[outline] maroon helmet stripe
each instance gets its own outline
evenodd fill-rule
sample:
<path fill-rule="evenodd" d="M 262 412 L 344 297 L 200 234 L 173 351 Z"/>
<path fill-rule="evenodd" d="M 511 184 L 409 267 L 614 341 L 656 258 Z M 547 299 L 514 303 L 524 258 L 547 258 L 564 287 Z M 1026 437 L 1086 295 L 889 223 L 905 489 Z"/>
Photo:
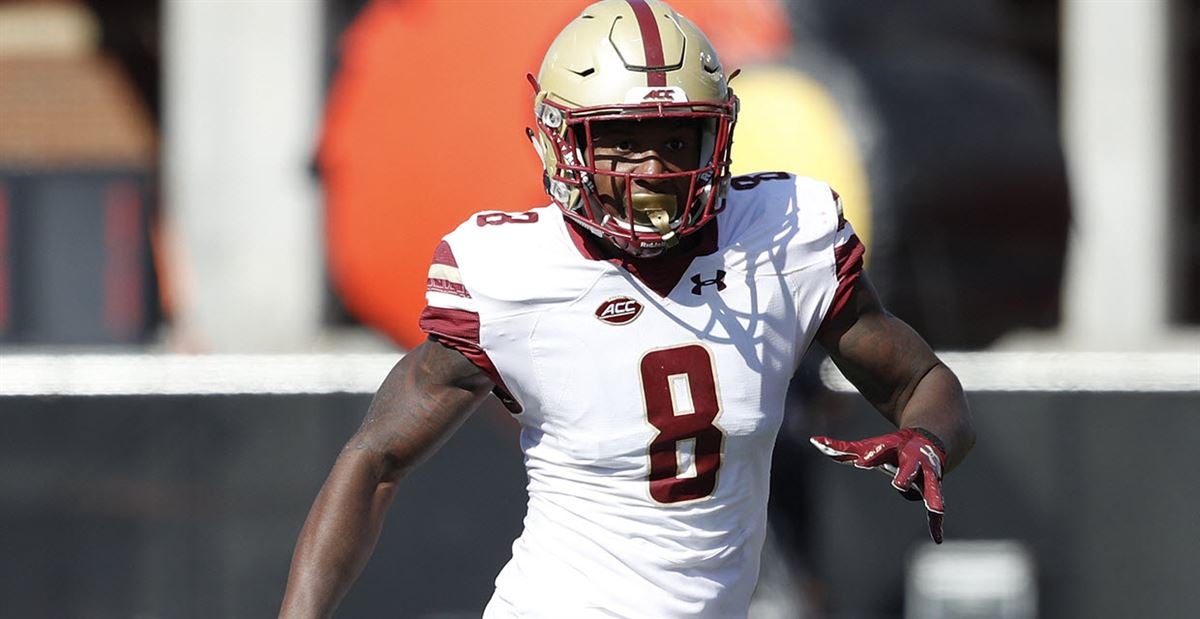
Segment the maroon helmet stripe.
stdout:
<path fill-rule="evenodd" d="M 664 67 L 664 55 L 661 38 L 652 10 L 644 0 L 626 0 L 633 10 L 637 19 L 643 42 L 645 57 L 645 66 L 650 67 Z M 655 87 L 666 86 L 666 73 L 662 71 L 647 71 L 647 86 Z"/>

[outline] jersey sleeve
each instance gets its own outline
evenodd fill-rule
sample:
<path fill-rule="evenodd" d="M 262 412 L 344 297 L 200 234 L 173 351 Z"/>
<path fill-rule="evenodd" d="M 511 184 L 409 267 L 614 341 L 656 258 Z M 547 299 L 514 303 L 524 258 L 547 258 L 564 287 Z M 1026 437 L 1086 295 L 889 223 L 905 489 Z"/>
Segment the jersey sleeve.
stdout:
<path fill-rule="evenodd" d="M 435 249 L 428 274 L 426 285 L 426 306 L 419 317 L 419 326 L 431 339 L 462 354 L 484 372 L 495 385 L 493 391 L 505 406 L 516 415 L 522 408 L 505 385 L 495 365 L 480 343 L 480 315 L 479 300 L 473 297 L 465 282 L 449 241 L 444 238 Z"/>
<path fill-rule="evenodd" d="M 823 320 L 823 324 L 827 324 L 836 319 L 849 304 L 854 289 L 863 271 L 865 247 L 843 214 L 841 198 L 836 191 L 830 189 L 836 211 L 836 229 L 833 236 L 833 251 L 835 262 L 834 268 L 836 280 L 836 286 L 831 305 Z"/>

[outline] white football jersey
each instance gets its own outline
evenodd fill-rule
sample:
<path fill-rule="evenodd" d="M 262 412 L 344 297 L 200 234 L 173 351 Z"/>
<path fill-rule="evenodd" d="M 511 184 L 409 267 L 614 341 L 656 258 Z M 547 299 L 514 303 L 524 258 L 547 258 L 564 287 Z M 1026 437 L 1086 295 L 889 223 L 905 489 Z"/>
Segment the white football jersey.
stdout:
<path fill-rule="evenodd" d="M 513 557 L 498 577 L 485 617 L 720 617 L 745 616 L 757 579 L 765 530 L 771 453 L 782 418 L 788 383 L 819 326 L 843 304 L 861 268 L 863 248 L 842 216 L 837 195 L 825 184 L 778 172 L 735 177 L 725 208 L 705 230 L 693 257 L 647 259 L 622 263 L 594 252 L 597 239 L 568 225 L 554 205 L 522 213 L 480 213 L 445 237 L 432 264 L 422 327 L 436 340 L 461 351 L 492 376 L 499 394 L 520 422 L 529 498 L 523 533 L 513 544 Z"/>

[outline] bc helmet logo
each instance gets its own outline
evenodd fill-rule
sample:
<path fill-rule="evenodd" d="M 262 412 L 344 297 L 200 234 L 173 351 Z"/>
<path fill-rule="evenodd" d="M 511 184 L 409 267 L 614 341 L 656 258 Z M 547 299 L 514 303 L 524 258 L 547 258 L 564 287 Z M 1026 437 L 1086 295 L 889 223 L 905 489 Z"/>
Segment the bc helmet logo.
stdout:
<path fill-rule="evenodd" d="M 642 311 L 643 307 L 639 302 L 628 297 L 621 296 L 610 299 L 601 304 L 595 312 L 596 318 L 608 324 L 619 325 L 627 324 L 638 317 Z"/>

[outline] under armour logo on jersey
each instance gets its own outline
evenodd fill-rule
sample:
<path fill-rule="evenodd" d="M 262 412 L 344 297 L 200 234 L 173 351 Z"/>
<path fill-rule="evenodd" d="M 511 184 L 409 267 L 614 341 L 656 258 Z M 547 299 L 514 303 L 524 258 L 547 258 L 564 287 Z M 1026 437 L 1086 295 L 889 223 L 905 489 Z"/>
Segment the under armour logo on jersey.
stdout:
<path fill-rule="evenodd" d="M 704 286 L 713 285 L 715 284 L 718 292 L 726 289 L 726 284 L 723 282 L 726 272 L 722 270 L 716 270 L 716 278 L 703 280 L 700 274 L 695 274 L 690 278 L 694 285 L 691 292 L 695 295 L 700 295 Z"/>

